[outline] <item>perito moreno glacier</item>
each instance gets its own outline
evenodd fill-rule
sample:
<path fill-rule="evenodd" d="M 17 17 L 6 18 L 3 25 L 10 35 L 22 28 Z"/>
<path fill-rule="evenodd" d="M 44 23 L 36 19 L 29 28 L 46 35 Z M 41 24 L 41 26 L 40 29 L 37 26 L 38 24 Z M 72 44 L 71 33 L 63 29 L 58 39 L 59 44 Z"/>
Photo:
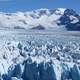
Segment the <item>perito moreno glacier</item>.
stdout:
<path fill-rule="evenodd" d="M 80 80 L 80 31 L 80 15 L 73 10 L 71 9 L 59 8 L 54 10 L 44 9 L 40 9 L 33 11 L 28 12 L 24 12 L 8 13 L 0 12 L 0 80 Z"/>

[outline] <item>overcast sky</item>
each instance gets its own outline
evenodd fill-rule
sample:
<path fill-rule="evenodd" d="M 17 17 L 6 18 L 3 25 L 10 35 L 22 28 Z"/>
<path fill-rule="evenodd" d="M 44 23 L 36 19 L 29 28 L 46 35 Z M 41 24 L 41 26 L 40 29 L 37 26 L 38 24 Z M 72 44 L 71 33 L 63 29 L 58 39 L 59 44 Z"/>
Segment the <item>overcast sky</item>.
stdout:
<path fill-rule="evenodd" d="M 9 12 L 23 11 L 36 10 L 34 9 L 47 8 L 51 9 L 58 8 L 70 8 L 75 10 L 79 12 L 80 12 L 80 0 L 0 0 L 0 11 Z"/>

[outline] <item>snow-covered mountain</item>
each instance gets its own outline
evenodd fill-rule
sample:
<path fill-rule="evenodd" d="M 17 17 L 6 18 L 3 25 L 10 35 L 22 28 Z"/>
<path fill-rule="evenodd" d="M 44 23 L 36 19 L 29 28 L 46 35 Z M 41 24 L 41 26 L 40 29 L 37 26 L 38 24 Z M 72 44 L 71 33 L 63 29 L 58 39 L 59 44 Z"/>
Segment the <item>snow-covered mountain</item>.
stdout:
<path fill-rule="evenodd" d="M 52 30 L 80 30 L 80 17 L 76 12 L 71 9 L 62 8 L 58 8 L 53 10 L 47 9 L 40 9 L 28 12 L 24 12 L 8 13 L 0 12 L 0 28 L 2 29 L 6 29 L 4 28 L 9 29 L 24 29 L 28 30 L 32 29 L 45 30 L 43 29 Z"/>

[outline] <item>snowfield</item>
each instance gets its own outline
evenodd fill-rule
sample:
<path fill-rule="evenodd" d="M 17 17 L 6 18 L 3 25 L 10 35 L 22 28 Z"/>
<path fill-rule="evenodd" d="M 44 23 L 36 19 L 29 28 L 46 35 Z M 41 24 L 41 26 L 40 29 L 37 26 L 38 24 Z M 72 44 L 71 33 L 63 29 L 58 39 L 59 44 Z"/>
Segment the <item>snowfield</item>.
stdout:
<path fill-rule="evenodd" d="M 32 32 L 34 31 L 18 30 L 0 30 L 0 80 L 80 80 L 80 37 L 79 32 L 55 32 L 41 31 L 35 32 L 37 31 Z"/>

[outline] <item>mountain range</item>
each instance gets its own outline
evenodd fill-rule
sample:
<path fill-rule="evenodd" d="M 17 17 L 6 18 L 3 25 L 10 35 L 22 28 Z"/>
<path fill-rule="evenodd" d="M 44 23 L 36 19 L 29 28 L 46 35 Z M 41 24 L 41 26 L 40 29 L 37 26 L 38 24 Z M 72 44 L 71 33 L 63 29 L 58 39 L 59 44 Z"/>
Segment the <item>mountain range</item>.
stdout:
<path fill-rule="evenodd" d="M 22 12 L 10 13 L 0 12 L 0 29 L 20 29 L 31 30 L 35 30 L 33 29 L 38 30 L 52 30 L 57 31 L 55 30 L 60 31 L 64 30 L 75 31 L 79 31 L 80 29 L 80 16 L 78 12 L 77 14 L 74 10 L 70 9 L 62 8 L 58 8 L 56 9 L 51 9 L 53 10 L 49 9 L 40 9 L 32 11 Z"/>

